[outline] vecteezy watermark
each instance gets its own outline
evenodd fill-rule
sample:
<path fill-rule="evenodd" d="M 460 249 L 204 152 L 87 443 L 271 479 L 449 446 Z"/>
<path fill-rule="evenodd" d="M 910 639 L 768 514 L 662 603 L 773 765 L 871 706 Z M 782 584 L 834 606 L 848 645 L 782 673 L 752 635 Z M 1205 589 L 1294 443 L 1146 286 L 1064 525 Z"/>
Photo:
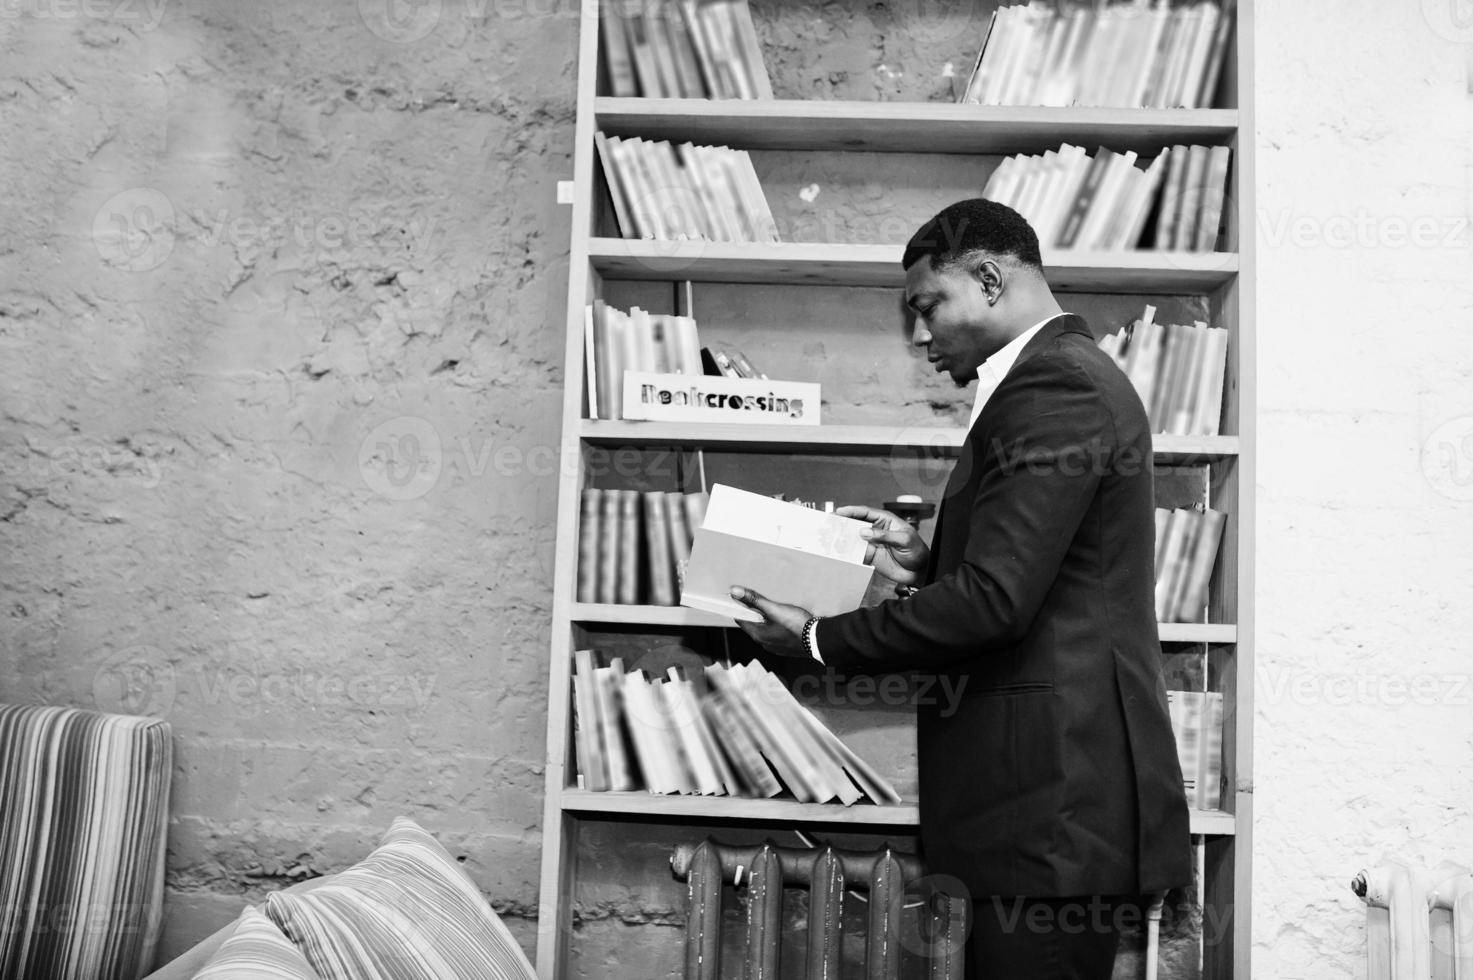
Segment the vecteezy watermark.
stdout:
<path fill-rule="evenodd" d="M 427 494 L 438 482 L 444 463 L 444 455 L 439 434 L 435 426 L 425 419 L 413 416 L 400 416 L 377 425 L 360 443 L 358 454 L 358 467 L 365 484 L 375 493 L 395 501 L 414 500 Z"/>
<path fill-rule="evenodd" d="M 1374 214 L 1362 206 L 1351 212 L 1326 215 L 1308 215 L 1283 209 L 1272 212 L 1262 208 L 1257 216 L 1260 240 L 1270 247 L 1350 249 L 1428 249 L 1467 250 L 1473 243 L 1467 216 L 1441 215 Z"/>
<path fill-rule="evenodd" d="M 225 208 L 214 209 L 213 213 L 200 209 L 190 212 L 193 221 L 205 230 L 201 242 L 208 247 L 227 245 L 240 249 L 250 249 L 293 246 L 320 251 L 340 251 L 352 248 L 371 247 L 395 229 L 407 237 L 413 254 L 424 255 L 436 227 L 436 219 L 409 214 L 398 220 L 369 209 L 349 207 L 342 212 L 307 210 L 237 213 Z"/>
<path fill-rule="evenodd" d="M 206 667 L 177 668 L 159 648 L 142 645 L 116 651 L 100 664 L 93 678 L 94 703 L 100 711 L 163 718 L 182 700 L 214 709 L 226 704 L 244 713 L 282 705 L 309 708 L 340 706 L 363 708 L 425 710 L 433 694 L 438 674 L 418 672 L 333 672 L 300 667 L 277 671 L 263 670 L 249 664 L 216 668 Z"/>
<path fill-rule="evenodd" d="M 177 694 L 177 680 L 172 664 L 160 649 L 146 645 L 137 645 L 118 650 L 104 659 L 93 676 L 93 696 L 97 709 L 103 712 L 163 718 L 172 708 Z"/>
<path fill-rule="evenodd" d="M 1421 0 L 1421 7 L 1424 19 L 1434 33 L 1439 37 L 1446 40 L 1461 43 L 1473 43 L 1473 0 Z"/>
<path fill-rule="evenodd" d="M 1473 501 L 1473 415 L 1465 415 L 1448 420 L 1437 427 L 1423 443 L 1420 463 L 1424 477 L 1435 492 L 1452 500 L 1461 501 Z"/>
<path fill-rule="evenodd" d="M 364 25 L 374 34 L 384 40 L 392 43 L 407 44 L 423 39 L 431 33 L 439 22 L 443 11 L 443 0 L 358 0 L 357 5 L 359 15 Z"/>
<path fill-rule="evenodd" d="M 168 258 L 175 246 L 175 213 L 171 200 L 160 191 L 146 187 L 134 187 L 118 193 L 105 202 L 93 218 L 92 241 L 103 261 L 124 271 L 143 272 L 156 268 Z"/>
<path fill-rule="evenodd" d="M 424 496 L 442 482 L 469 481 L 488 477 L 548 480 L 577 473 L 581 461 L 583 475 L 592 479 L 613 475 L 625 480 L 640 478 L 674 484 L 697 469 L 696 451 L 661 448 L 582 446 L 575 437 L 559 443 L 528 443 L 446 434 L 424 417 L 405 415 L 378 424 L 359 442 L 358 469 L 367 488 L 394 501 L 408 501 Z"/>
<path fill-rule="evenodd" d="M 829 705 L 853 707 L 892 706 L 940 706 L 940 717 L 950 717 L 958 708 L 967 683 L 967 676 L 955 677 L 943 675 L 918 674 L 911 678 L 894 674 L 877 677 L 862 675 L 846 677 L 827 672 L 821 675 L 803 674 L 793 679 L 790 685 L 791 692 L 801 699 Z"/>
<path fill-rule="evenodd" d="M 146 455 L 133 451 L 124 444 L 103 444 L 90 443 L 82 445 L 66 445 L 45 449 L 33 448 L 25 457 L 23 468 L 31 477 L 52 480 L 68 476 L 81 475 L 92 477 L 122 478 L 133 481 L 144 489 L 156 489 L 161 482 L 161 468 L 156 460 Z"/>
<path fill-rule="evenodd" d="M 1352 705 L 1442 707 L 1467 707 L 1473 704 L 1473 675 L 1463 672 L 1382 673 L 1371 671 L 1342 671 L 1322 672 L 1264 665 L 1256 673 L 1255 686 L 1259 702 L 1268 704 L 1291 703 L 1302 706 L 1325 705 L 1333 707 L 1347 707 Z"/>
<path fill-rule="evenodd" d="M 437 673 L 379 674 L 356 672 L 351 675 L 300 668 L 284 671 L 260 671 L 240 666 L 215 670 L 199 669 L 185 674 L 186 683 L 193 686 L 202 704 L 212 707 L 227 704 L 247 710 L 270 706 L 292 705 L 317 708 L 335 706 L 424 709 L 430 700 L 438 677 Z"/>
<path fill-rule="evenodd" d="M 150 31 L 158 27 L 162 19 L 167 0 L 0 0 L 0 19 L 28 17 L 50 20 L 69 20 L 86 19 L 118 23 L 140 31 Z"/>

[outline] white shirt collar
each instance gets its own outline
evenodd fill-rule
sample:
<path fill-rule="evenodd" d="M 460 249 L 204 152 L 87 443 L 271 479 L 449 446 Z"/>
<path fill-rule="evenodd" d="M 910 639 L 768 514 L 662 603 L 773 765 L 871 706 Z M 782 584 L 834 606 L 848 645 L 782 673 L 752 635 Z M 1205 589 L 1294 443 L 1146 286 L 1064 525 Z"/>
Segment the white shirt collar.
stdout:
<path fill-rule="evenodd" d="M 1042 327 L 1058 316 L 1065 315 L 1061 313 L 1046 318 L 1023 332 L 986 360 L 978 369 L 978 386 L 968 426 L 974 424 L 993 393 L 1011 370 L 1023 349 Z"/>

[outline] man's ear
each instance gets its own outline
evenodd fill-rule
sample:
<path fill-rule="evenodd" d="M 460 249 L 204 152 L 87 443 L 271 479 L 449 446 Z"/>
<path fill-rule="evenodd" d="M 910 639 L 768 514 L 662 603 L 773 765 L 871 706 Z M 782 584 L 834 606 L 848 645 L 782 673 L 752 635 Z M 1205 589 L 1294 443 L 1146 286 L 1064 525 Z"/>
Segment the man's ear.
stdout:
<path fill-rule="evenodd" d="M 1005 288 L 1005 284 L 1001 268 L 995 260 L 990 258 L 984 258 L 973 267 L 972 274 L 974 279 L 983 293 L 989 304 L 994 304 L 1001 296 Z"/>

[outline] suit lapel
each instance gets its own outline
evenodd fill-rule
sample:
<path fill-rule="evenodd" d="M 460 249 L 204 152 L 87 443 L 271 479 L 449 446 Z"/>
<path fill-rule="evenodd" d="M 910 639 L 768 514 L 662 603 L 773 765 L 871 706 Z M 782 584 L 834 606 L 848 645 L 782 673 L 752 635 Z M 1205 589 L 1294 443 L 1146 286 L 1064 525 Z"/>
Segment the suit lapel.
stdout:
<path fill-rule="evenodd" d="M 959 509 L 970 512 L 970 499 L 959 499 L 974 475 L 974 468 L 987 462 L 979 448 L 986 443 L 982 436 L 992 421 L 998 393 L 1016 376 L 1018 366 L 1047 347 L 1063 334 L 1076 333 L 1092 337 L 1085 320 L 1076 314 L 1063 313 L 1046 322 L 1024 347 L 1008 374 L 1002 380 L 970 429 L 961 451 L 961 455 L 948 480 L 938 513 L 928 574 L 928 581 L 956 566 L 946 562 L 953 548 L 965 548 L 965 536 L 961 528 L 951 528 L 949 520 L 957 520 Z"/>

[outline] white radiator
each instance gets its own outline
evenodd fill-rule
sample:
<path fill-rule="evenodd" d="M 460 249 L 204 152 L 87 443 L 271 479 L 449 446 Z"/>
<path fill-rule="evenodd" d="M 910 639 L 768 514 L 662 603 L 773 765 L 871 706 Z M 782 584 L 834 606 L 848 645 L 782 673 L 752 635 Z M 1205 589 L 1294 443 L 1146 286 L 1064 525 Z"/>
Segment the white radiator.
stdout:
<path fill-rule="evenodd" d="M 1351 886 L 1367 905 L 1367 980 L 1473 980 L 1473 876 L 1466 867 L 1445 862 L 1431 871 L 1390 861 L 1358 874 Z"/>

